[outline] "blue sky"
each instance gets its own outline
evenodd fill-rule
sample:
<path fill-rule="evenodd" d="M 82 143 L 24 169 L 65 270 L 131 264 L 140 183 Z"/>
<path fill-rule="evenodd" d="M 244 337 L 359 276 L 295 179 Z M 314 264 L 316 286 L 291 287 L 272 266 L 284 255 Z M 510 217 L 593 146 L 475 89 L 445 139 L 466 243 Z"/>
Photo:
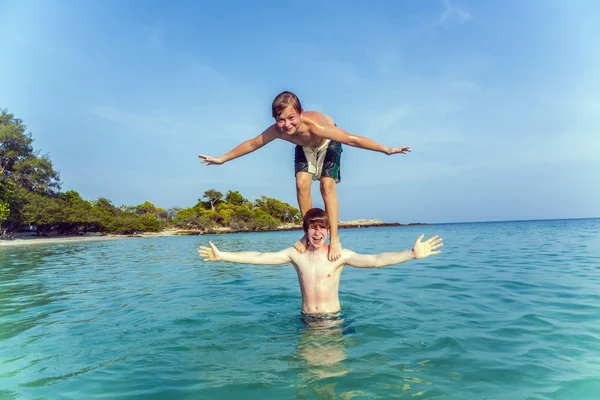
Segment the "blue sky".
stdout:
<path fill-rule="evenodd" d="M 330 114 L 341 128 L 390 146 L 411 145 L 412 154 L 392 156 L 346 147 L 342 159 L 342 183 L 337 186 L 342 219 L 375 218 L 404 223 L 600 217 L 600 2 L 590 1 L 358 1 L 247 2 L 237 1 L 0 1 L 0 35 L 3 49 L 0 64 L 0 106 L 22 118 L 35 139 L 35 148 L 49 154 L 63 181 L 63 190 L 75 189 L 88 200 L 106 196 L 116 204 L 135 205 L 148 200 L 163 208 L 193 206 L 206 189 L 237 190 L 251 200 L 266 194 L 296 205 L 292 144 L 277 141 L 247 156 L 218 167 L 205 167 L 198 162 L 197 153 L 219 156 L 245 140 L 255 136 L 271 124 L 270 103 L 283 90 L 295 91 L 306 109 Z M 317 182 L 313 186 L 314 206 L 322 206 Z"/>

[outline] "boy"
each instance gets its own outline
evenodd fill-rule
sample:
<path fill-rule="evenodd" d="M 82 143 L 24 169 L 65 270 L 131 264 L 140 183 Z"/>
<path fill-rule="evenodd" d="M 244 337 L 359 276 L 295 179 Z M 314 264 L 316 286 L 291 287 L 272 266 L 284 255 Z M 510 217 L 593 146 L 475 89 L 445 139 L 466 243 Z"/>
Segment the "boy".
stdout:
<path fill-rule="evenodd" d="M 323 209 L 313 208 L 304 215 L 303 228 L 308 241 L 308 246 L 306 251 L 302 253 L 298 252 L 292 247 L 278 252 L 262 253 L 256 252 L 222 252 L 210 241 L 210 248 L 201 245 L 198 252 L 203 261 L 225 261 L 252 264 L 267 264 L 274 265 L 292 263 L 297 273 L 302 297 L 302 313 L 306 316 L 313 316 L 318 317 L 337 314 L 341 309 L 338 295 L 340 278 L 344 266 L 348 265 L 359 268 L 379 268 L 402 263 L 410 260 L 423 258 L 433 254 L 440 254 L 439 248 L 443 246 L 442 239 L 436 235 L 422 243 L 423 234 L 417 239 L 412 250 L 371 255 L 358 254 L 346 249 L 342 250 L 340 258 L 334 262 L 328 261 L 328 246 L 326 240 L 330 226 L 327 213 Z"/>
<path fill-rule="evenodd" d="M 241 144 L 222 156 L 217 158 L 201 154 L 198 156 L 206 166 L 219 165 L 257 150 L 275 139 L 281 139 L 296 144 L 295 155 L 295 166 L 297 197 L 302 217 L 313 205 L 310 191 L 312 180 L 320 180 L 320 187 L 325 206 L 331 223 L 331 233 L 328 259 L 335 262 L 341 255 L 342 249 L 338 233 L 339 205 L 334 185 L 341 180 L 340 165 L 342 149 L 341 144 L 381 152 L 388 155 L 397 154 L 405 154 L 412 151 L 409 146 L 389 148 L 367 138 L 348 133 L 337 127 L 331 117 L 318 112 L 304 111 L 296 94 L 286 91 L 276 97 L 272 105 L 272 114 L 276 122 L 258 136 Z M 299 252 L 305 251 L 308 238 L 304 237 L 294 245 Z"/>

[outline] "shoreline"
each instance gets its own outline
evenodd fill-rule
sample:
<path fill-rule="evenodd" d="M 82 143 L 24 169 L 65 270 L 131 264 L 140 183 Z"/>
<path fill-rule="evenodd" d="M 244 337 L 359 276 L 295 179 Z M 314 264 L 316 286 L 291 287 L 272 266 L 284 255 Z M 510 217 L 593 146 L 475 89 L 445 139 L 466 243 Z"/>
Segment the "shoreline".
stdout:
<path fill-rule="evenodd" d="M 257 230 L 243 229 L 235 229 L 227 227 L 222 227 L 205 230 L 189 230 L 167 229 L 160 232 L 131 234 L 125 235 L 92 233 L 79 236 L 55 236 L 41 237 L 28 232 L 15 234 L 15 237 L 6 239 L 0 239 L 0 248 L 41 244 L 63 244 L 102 241 L 139 238 L 178 236 L 195 236 L 211 234 L 252 233 L 302 230 L 302 226 L 298 224 L 286 224 L 270 229 L 261 229 Z M 402 224 L 394 222 L 388 223 L 378 220 L 372 220 L 360 219 L 362 220 L 340 221 L 339 225 L 339 229 L 354 229 L 372 227 L 424 226 L 430 224 L 420 223 L 416 223 Z"/>
<path fill-rule="evenodd" d="M 252 233 L 261 232 L 294 231 L 299 231 L 303 229 L 301 224 L 284 224 L 275 228 L 259 229 L 237 229 L 226 227 L 221 227 L 204 230 L 179 230 L 172 233 L 175 235 L 189 235 L 220 234 L 254 232 Z M 412 226 L 420 226 L 431 225 L 424 223 L 416 223 L 402 224 L 395 222 L 389 223 L 374 219 L 370 220 L 363 219 L 359 220 L 345 221 L 340 221 L 338 225 L 338 229 L 351 229 L 375 227 L 389 227 Z"/>

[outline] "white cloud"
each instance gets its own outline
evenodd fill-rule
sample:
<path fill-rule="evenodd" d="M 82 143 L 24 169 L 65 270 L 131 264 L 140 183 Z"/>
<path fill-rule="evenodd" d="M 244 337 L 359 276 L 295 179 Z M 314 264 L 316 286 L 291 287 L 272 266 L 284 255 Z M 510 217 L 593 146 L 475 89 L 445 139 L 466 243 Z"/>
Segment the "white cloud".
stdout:
<path fill-rule="evenodd" d="M 460 25 L 464 24 L 469 21 L 473 18 L 470 13 L 459 6 L 450 2 L 449 0 L 444 0 L 444 10 L 441 15 L 438 16 L 435 25 L 438 26 L 447 26 L 456 24 Z"/>

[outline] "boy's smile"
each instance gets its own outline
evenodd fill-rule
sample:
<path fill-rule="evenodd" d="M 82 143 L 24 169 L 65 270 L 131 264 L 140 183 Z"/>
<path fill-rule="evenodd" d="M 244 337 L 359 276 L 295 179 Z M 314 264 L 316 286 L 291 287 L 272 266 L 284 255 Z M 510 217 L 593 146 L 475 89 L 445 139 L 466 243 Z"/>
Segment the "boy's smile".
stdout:
<path fill-rule="evenodd" d="M 321 247 L 325 243 L 328 233 L 328 229 L 322 226 L 311 226 L 308 228 L 307 235 L 308 239 L 313 248 L 317 249 Z"/>
<path fill-rule="evenodd" d="M 279 130 L 283 133 L 290 135 L 295 134 L 298 127 L 301 121 L 302 113 L 298 113 L 294 108 L 294 107 L 290 105 L 283 110 L 276 119 L 277 126 Z"/>

